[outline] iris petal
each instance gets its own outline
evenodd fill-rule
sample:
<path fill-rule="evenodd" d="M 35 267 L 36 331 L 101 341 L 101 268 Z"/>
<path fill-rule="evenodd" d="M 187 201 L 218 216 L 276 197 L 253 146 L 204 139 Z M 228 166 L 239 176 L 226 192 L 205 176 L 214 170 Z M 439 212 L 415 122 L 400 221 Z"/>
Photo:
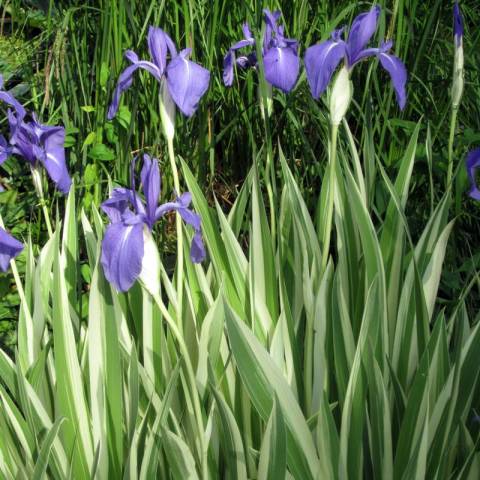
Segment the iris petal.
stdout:
<path fill-rule="evenodd" d="M 201 98 L 205 93 L 209 84 L 210 74 L 208 70 L 186 58 L 186 51 L 183 51 L 168 64 L 166 71 L 167 83 L 170 94 L 172 98 L 182 113 L 189 117 L 193 115 L 198 108 L 198 104 Z"/>
<path fill-rule="evenodd" d="M 480 167 L 480 148 L 477 148 L 469 153 L 466 160 L 467 175 L 471 185 L 471 188 L 469 192 L 469 196 L 474 199 L 480 201 L 480 191 L 477 185 L 475 177 L 476 170 Z"/>
<path fill-rule="evenodd" d="M 131 51 L 126 51 L 125 56 L 132 64 L 123 71 L 120 76 L 114 94 L 113 99 L 108 111 L 107 117 L 110 121 L 114 117 L 118 109 L 122 93 L 132 86 L 134 72 L 140 68 L 149 71 L 160 83 L 162 75 L 160 68 L 153 63 L 139 60 L 137 55 Z"/>
<path fill-rule="evenodd" d="M 129 290 L 141 272 L 144 252 L 144 247 L 143 232 L 144 224 L 140 222 L 132 225 L 125 225 L 121 222 L 111 224 L 107 227 L 102 244 L 102 250 L 101 261 L 107 280 L 113 284 L 118 291 L 125 291 Z"/>
<path fill-rule="evenodd" d="M 65 194 L 69 192 L 72 181 L 68 172 L 66 164 L 64 144 L 65 140 L 65 129 L 62 127 L 58 127 L 36 124 L 36 127 L 39 131 L 39 139 L 43 147 L 44 154 L 41 160 L 50 177 L 60 191 Z"/>
<path fill-rule="evenodd" d="M 151 159 L 148 155 L 144 155 L 144 161 L 141 173 L 141 177 L 146 203 L 146 214 L 151 228 L 155 221 L 155 212 L 158 205 L 158 200 L 159 200 L 161 184 L 158 163 L 156 159 Z"/>
<path fill-rule="evenodd" d="M 331 79 L 334 72 L 338 66 L 345 54 L 345 43 L 342 41 L 338 42 L 333 40 L 329 40 L 320 44 L 307 48 L 305 56 L 305 67 L 312 96 L 316 99 L 325 91 Z"/>
<path fill-rule="evenodd" d="M 385 53 L 380 53 L 379 58 L 382 66 L 389 74 L 391 78 L 393 86 L 395 90 L 398 104 L 401 110 L 403 110 L 406 104 L 406 93 L 407 71 L 405 66 L 401 60 L 396 56 Z"/>
<path fill-rule="evenodd" d="M 347 42 L 348 48 L 349 65 L 352 66 L 357 61 L 357 57 L 371 39 L 377 28 L 377 24 L 381 6 L 375 5 L 369 12 L 363 13 L 357 16 L 353 22 L 350 30 Z"/>
<path fill-rule="evenodd" d="M 161 74 L 165 71 L 167 55 L 169 50 L 172 57 L 176 55 L 176 49 L 172 40 L 163 30 L 157 27 L 151 27 L 150 25 L 147 37 L 147 41 L 152 59 L 155 64 L 159 69 Z"/>
<path fill-rule="evenodd" d="M 291 91 L 295 84 L 299 73 L 299 58 L 296 54 L 295 51 L 288 47 L 282 48 L 276 47 L 269 50 L 264 57 L 265 79 L 272 85 L 286 92 Z"/>
<path fill-rule="evenodd" d="M 0 270 L 4 272 L 8 269 L 10 260 L 16 257 L 23 249 L 23 244 L 7 232 L 2 228 L 0 228 Z"/>

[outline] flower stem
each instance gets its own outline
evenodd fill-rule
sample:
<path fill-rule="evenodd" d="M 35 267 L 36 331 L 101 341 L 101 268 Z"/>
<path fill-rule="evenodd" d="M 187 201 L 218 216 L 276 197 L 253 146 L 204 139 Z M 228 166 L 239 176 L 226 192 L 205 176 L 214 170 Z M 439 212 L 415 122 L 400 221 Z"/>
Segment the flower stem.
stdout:
<path fill-rule="evenodd" d="M 177 211 L 176 216 L 177 244 L 177 322 L 181 331 L 183 331 L 182 318 L 183 296 L 183 265 L 184 261 L 183 246 L 183 236 L 182 221 L 179 213 Z M 173 176 L 175 192 L 177 196 L 180 194 L 180 187 L 178 171 L 176 166 L 173 142 L 173 138 L 167 139 L 169 159 Z"/>
<path fill-rule="evenodd" d="M 182 335 L 175 322 L 169 313 L 159 294 L 154 294 L 153 298 L 160 310 L 171 332 L 176 339 L 180 349 L 180 353 L 183 358 L 184 363 L 193 401 L 193 405 L 198 431 L 198 446 L 201 456 L 202 480 L 208 480 L 208 454 L 207 447 L 204 436 L 204 425 L 198 390 L 196 386 L 196 376 L 190 359 L 189 352 Z"/>
<path fill-rule="evenodd" d="M 326 223 L 324 233 L 324 241 L 322 247 L 323 248 L 322 255 L 322 273 L 325 271 L 328 261 L 329 254 L 333 215 L 336 178 L 336 166 L 337 148 L 338 126 L 339 125 L 333 124 L 331 134 L 331 144 L 329 172 L 329 179 L 327 203 L 327 210 Z"/>
<path fill-rule="evenodd" d="M 448 162 L 447 171 L 446 188 L 447 190 L 452 189 L 453 191 L 453 186 L 452 182 L 453 178 L 453 149 L 457 119 L 458 111 L 458 107 L 452 107 L 452 113 L 451 115 L 450 130 L 448 148 Z"/>
<path fill-rule="evenodd" d="M 53 231 L 49 213 L 44 197 L 42 184 L 41 171 L 36 167 L 32 167 L 31 170 L 33 183 L 40 203 L 45 220 L 46 225 L 49 237 L 53 237 Z"/>

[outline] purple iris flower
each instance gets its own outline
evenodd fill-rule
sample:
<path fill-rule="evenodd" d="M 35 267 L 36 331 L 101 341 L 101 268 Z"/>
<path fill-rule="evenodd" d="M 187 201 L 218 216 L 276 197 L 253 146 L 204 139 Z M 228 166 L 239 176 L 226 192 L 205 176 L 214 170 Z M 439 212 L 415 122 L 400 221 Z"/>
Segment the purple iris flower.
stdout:
<path fill-rule="evenodd" d="M 23 249 L 23 244 L 7 232 L 2 228 L 0 226 L 0 270 L 4 272 L 8 269 L 10 261 L 18 255 Z"/>
<path fill-rule="evenodd" d="M 298 55 L 298 42 L 293 39 L 289 39 L 284 36 L 284 26 L 276 25 L 281 15 L 280 11 L 271 12 L 266 9 L 264 11 L 266 26 L 264 35 L 262 53 L 266 79 L 271 85 L 280 89 L 285 92 L 291 91 L 295 84 L 298 76 L 300 63 Z M 248 46 L 255 47 L 255 41 L 249 27 L 247 22 L 242 27 L 244 39 L 234 44 L 229 50 L 225 56 L 223 62 L 223 81 L 226 86 L 231 86 L 233 83 L 234 71 L 234 64 L 243 69 L 257 66 L 257 59 L 255 50 L 248 54 L 240 56 L 236 59 L 235 52 L 238 50 Z"/>
<path fill-rule="evenodd" d="M 22 156 L 34 168 L 40 163 L 44 166 L 48 174 L 59 190 L 66 194 L 70 191 L 71 181 L 66 165 L 64 145 L 65 135 L 65 129 L 60 126 L 50 126 L 39 123 L 34 113 L 30 115 L 31 119 L 26 121 L 27 113 L 24 107 L 9 93 L 3 90 L 3 79 L 0 74 L 0 99 L 10 107 L 7 112 L 10 130 L 10 137 L 8 144 L 4 137 L 0 137 L 0 165 L 12 154 Z"/>
<path fill-rule="evenodd" d="M 209 85 L 210 73 L 207 69 L 187 59 L 191 52 L 190 47 L 177 53 L 175 45 L 169 36 L 161 28 L 149 27 L 147 39 L 149 51 L 152 61 L 140 60 L 135 52 L 128 50 L 124 55 L 131 64 L 120 75 L 113 99 L 108 111 L 108 119 L 112 120 L 118 110 L 121 94 L 132 85 L 134 71 L 140 68 L 148 71 L 160 82 L 165 80 L 170 96 L 183 114 L 189 117 L 195 113 L 201 98 L 205 93 Z M 170 60 L 167 64 L 167 53 L 170 53 Z"/>
<path fill-rule="evenodd" d="M 480 147 L 468 153 L 466 160 L 467 175 L 471 185 L 471 188 L 469 192 L 470 197 L 476 200 L 480 200 L 480 191 L 477 185 L 475 175 L 477 170 L 480 166 Z"/>
<path fill-rule="evenodd" d="M 103 266 L 106 278 L 120 291 L 126 291 L 130 288 L 141 273 L 144 254 L 145 230 L 150 234 L 155 223 L 159 221 L 167 212 L 178 211 L 184 222 L 193 227 L 195 232 L 192 242 L 190 252 L 191 260 L 195 263 L 201 262 L 205 257 L 205 249 L 202 241 L 200 216 L 188 208 L 191 202 L 191 194 L 187 192 L 177 197 L 175 201 L 159 205 L 159 198 L 161 191 L 161 180 L 157 159 L 144 155 L 141 179 L 145 201 L 143 201 L 135 190 L 134 171 L 135 160 L 132 161 L 131 173 L 132 183 L 131 189 L 121 188 L 114 189 L 110 198 L 102 204 L 102 208 L 109 218 L 111 223 L 106 230 L 102 245 L 101 262 Z"/>
<path fill-rule="evenodd" d="M 343 59 L 349 71 L 360 61 L 369 57 L 376 56 L 385 70 L 389 73 L 396 93 L 397 102 L 402 110 L 406 105 L 406 94 L 405 87 L 407 79 L 406 68 L 400 59 L 389 53 L 393 45 L 392 41 L 383 42 L 379 48 L 366 48 L 377 28 L 380 6 L 376 5 L 369 11 L 358 15 L 353 22 L 346 41 L 342 39 L 344 28 L 336 30 L 331 34 L 331 39 L 308 48 L 305 55 L 305 66 L 308 80 L 312 95 L 316 99 L 326 90 L 334 72 Z"/>
<path fill-rule="evenodd" d="M 458 48 L 460 46 L 464 35 L 464 29 L 463 18 L 458 2 L 455 2 L 453 9 L 454 23 L 454 33 L 455 43 Z"/>

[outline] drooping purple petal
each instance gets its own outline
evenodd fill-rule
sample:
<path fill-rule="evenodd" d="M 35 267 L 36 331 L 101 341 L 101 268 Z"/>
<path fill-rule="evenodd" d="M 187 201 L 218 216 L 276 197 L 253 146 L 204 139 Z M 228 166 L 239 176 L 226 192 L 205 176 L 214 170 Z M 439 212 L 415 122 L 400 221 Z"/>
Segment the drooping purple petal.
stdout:
<path fill-rule="evenodd" d="M 308 81 L 312 95 L 316 100 L 325 91 L 332 78 L 334 72 L 345 55 L 346 46 L 343 41 L 329 40 L 310 47 L 306 50 L 304 62 Z"/>
<path fill-rule="evenodd" d="M 52 126 L 42 125 L 37 123 L 35 126 L 41 146 L 43 146 L 42 153 L 44 154 L 38 159 L 42 162 L 50 177 L 60 191 L 65 194 L 68 194 L 72 182 L 66 166 L 64 142 L 65 142 L 65 128 L 58 126 Z"/>
<path fill-rule="evenodd" d="M 476 177 L 476 171 L 480 166 L 480 147 L 468 153 L 466 160 L 467 175 L 471 185 L 469 196 L 474 199 L 480 201 L 480 191 L 477 186 Z"/>
<path fill-rule="evenodd" d="M 347 45 L 347 53 L 349 65 L 350 66 L 357 62 L 357 57 L 366 46 L 377 29 L 378 18 L 381 10 L 379 5 L 375 5 L 368 11 L 357 16 L 353 22 L 348 36 Z"/>
<path fill-rule="evenodd" d="M 225 86 L 230 87 L 233 83 L 234 75 L 234 71 L 235 55 L 234 51 L 230 49 L 225 56 L 223 60 L 223 73 L 222 78 Z"/>
<path fill-rule="evenodd" d="M 132 86 L 134 72 L 139 68 L 144 69 L 151 73 L 159 82 L 161 81 L 162 73 L 159 67 L 153 63 L 139 60 L 137 55 L 132 51 L 126 51 L 125 56 L 132 64 L 125 69 L 121 74 L 118 81 L 117 86 L 114 92 L 113 99 L 108 111 L 107 117 L 110 121 L 114 117 L 118 109 L 122 93 Z"/>
<path fill-rule="evenodd" d="M 459 47 L 464 34 L 463 16 L 459 6 L 458 2 L 456 1 L 453 8 L 454 24 L 454 35 L 456 46 Z"/>
<path fill-rule="evenodd" d="M 0 100 L 10 106 L 13 107 L 18 117 L 18 121 L 21 121 L 26 115 L 26 110 L 14 96 L 8 92 L 3 90 L 3 76 L 0 75 Z"/>
<path fill-rule="evenodd" d="M 269 50 L 264 57 L 265 78 L 271 85 L 280 89 L 285 92 L 291 91 L 295 84 L 298 76 L 300 63 L 299 58 L 293 49 L 287 47 L 283 48 L 277 47 Z"/>
<path fill-rule="evenodd" d="M 8 157 L 12 154 L 12 148 L 7 142 L 3 135 L 0 135 L 0 165 L 6 161 Z"/>
<path fill-rule="evenodd" d="M 393 87 L 394 87 L 398 104 L 401 110 L 403 110 L 406 104 L 406 93 L 407 71 L 405 66 L 401 60 L 396 56 L 385 53 L 380 53 L 379 58 L 382 66 L 390 75 Z"/>
<path fill-rule="evenodd" d="M 210 74 L 208 70 L 186 58 L 189 53 L 189 48 L 181 52 L 168 65 L 166 71 L 167 83 L 170 95 L 183 114 L 189 117 L 193 115 L 198 107 L 198 103 L 207 90 L 209 84 Z"/>
<path fill-rule="evenodd" d="M 107 280 L 113 284 L 118 291 L 125 291 L 129 290 L 141 272 L 144 250 L 143 231 L 144 225 L 142 222 L 131 225 L 126 225 L 121 222 L 109 224 L 106 230 L 102 244 L 102 248 L 101 261 Z"/>
<path fill-rule="evenodd" d="M 24 248 L 23 244 L 7 232 L 2 228 L 0 228 L 0 270 L 4 272 L 8 269 L 10 261 L 18 255 Z"/>
<path fill-rule="evenodd" d="M 143 162 L 143 166 L 141 172 L 141 179 L 146 202 L 146 215 L 151 229 L 155 221 L 155 214 L 158 204 L 161 185 L 160 174 L 157 159 L 151 159 L 149 155 L 144 155 Z"/>
<path fill-rule="evenodd" d="M 206 255 L 205 247 L 203 241 L 201 232 L 197 231 L 194 235 L 191 243 L 190 256 L 193 263 L 201 263 L 205 259 Z"/>
<path fill-rule="evenodd" d="M 147 41 L 150 54 L 155 65 L 158 67 L 161 75 L 165 71 L 166 65 L 167 54 L 168 51 L 173 58 L 176 54 L 176 49 L 174 44 L 170 37 L 160 28 L 150 26 L 147 37 Z"/>

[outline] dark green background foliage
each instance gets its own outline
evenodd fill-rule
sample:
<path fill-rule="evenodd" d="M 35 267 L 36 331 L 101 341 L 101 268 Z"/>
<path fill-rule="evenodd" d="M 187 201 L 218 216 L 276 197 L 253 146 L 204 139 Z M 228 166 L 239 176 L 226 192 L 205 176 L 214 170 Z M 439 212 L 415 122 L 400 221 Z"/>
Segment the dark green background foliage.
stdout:
<path fill-rule="evenodd" d="M 229 208 L 257 152 L 264 146 L 258 112 L 256 75 L 252 72 L 238 74 L 232 89 L 222 86 L 222 58 L 229 46 L 241 37 L 241 23 L 246 20 L 255 28 L 260 28 L 262 7 L 281 10 L 288 35 L 299 40 L 302 58 L 306 47 L 327 37 L 333 28 L 350 23 L 353 16 L 370 7 L 370 2 L 288 0 L 284 1 L 180 0 L 154 1 L 143 0 L 65 1 L 1 1 L 0 6 L 0 69 L 8 87 L 46 122 L 66 125 L 69 166 L 76 182 L 77 196 L 85 207 L 94 202 L 98 205 L 107 194 L 107 174 L 120 184 L 126 183 L 131 155 L 142 150 L 156 155 L 166 167 L 166 151 L 161 134 L 156 97 L 158 86 L 152 77 L 138 74 L 115 120 L 106 122 L 106 111 L 119 73 L 124 67 L 123 53 L 128 47 L 146 57 L 146 33 L 149 25 L 158 25 L 170 34 L 179 47 L 191 46 L 194 59 L 212 71 L 210 90 L 192 120 L 177 118 L 176 151 L 188 161 L 208 197 L 215 195 L 225 209 Z M 413 235 L 418 235 L 438 200 L 444 192 L 450 107 L 449 93 L 453 58 L 452 2 L 443 0 L 380 0 L 383 9 L 378 36 L 395 39 L 395 53 L 405 61 L 409 72 L 408 103 L 404 112 L 399 112 L 385 73 L 374 62 L 357 67 L 354 77 L 355 95 L 348 122 L 364 156 L 375 151 L 385 169 L 394 171 L 418 120 L 423 119 L 407 215 Z M 440 290 L 445 303 L 457 298 L 478 265 L 478 206 L 465 196 L 466 180 L 462 162 L 468 149 L 480 143 L 480 7 L 477 0 L 461 2 L 465 18 L 466 85 L 459 117 L 454 156 L 457 167 L 455 212 L 458 216 Z M 328 122 L 324 101 L 315 102 L 311 97 L 303 70 L 296 87 L 289 96 L 275 91 L 273 139 L 280 139 L 285 152 L 312 213 L 316 210 L 320 184 L 327 158 Z M 0 196 L 5 223 L 19 238 L 31 236 L 34 245 L 43 244 L 46 237 L 26 165 L 12 158 L 0 169 L 1 180 L 7 191 Z M 18 301 L 9 274 L 0 276 L 0 344 L 13 342 L 10 319 L 15 318 Z M 379 184 L 372 199 L 379 217 L 385 208 L 386 188 Z M 57 194 L 50 188 L 48 199 L 53 218 L 57 217 Z M 167 166 L 164 186 L 167 197 L 172 190 Z M 469 295 L 470 309 L 478 309 L 478 295 Z M 7 129 L 3 113 L 0 128 Z M 89 272 L 85 268 L 84 277 L 88 282 Z"/>

